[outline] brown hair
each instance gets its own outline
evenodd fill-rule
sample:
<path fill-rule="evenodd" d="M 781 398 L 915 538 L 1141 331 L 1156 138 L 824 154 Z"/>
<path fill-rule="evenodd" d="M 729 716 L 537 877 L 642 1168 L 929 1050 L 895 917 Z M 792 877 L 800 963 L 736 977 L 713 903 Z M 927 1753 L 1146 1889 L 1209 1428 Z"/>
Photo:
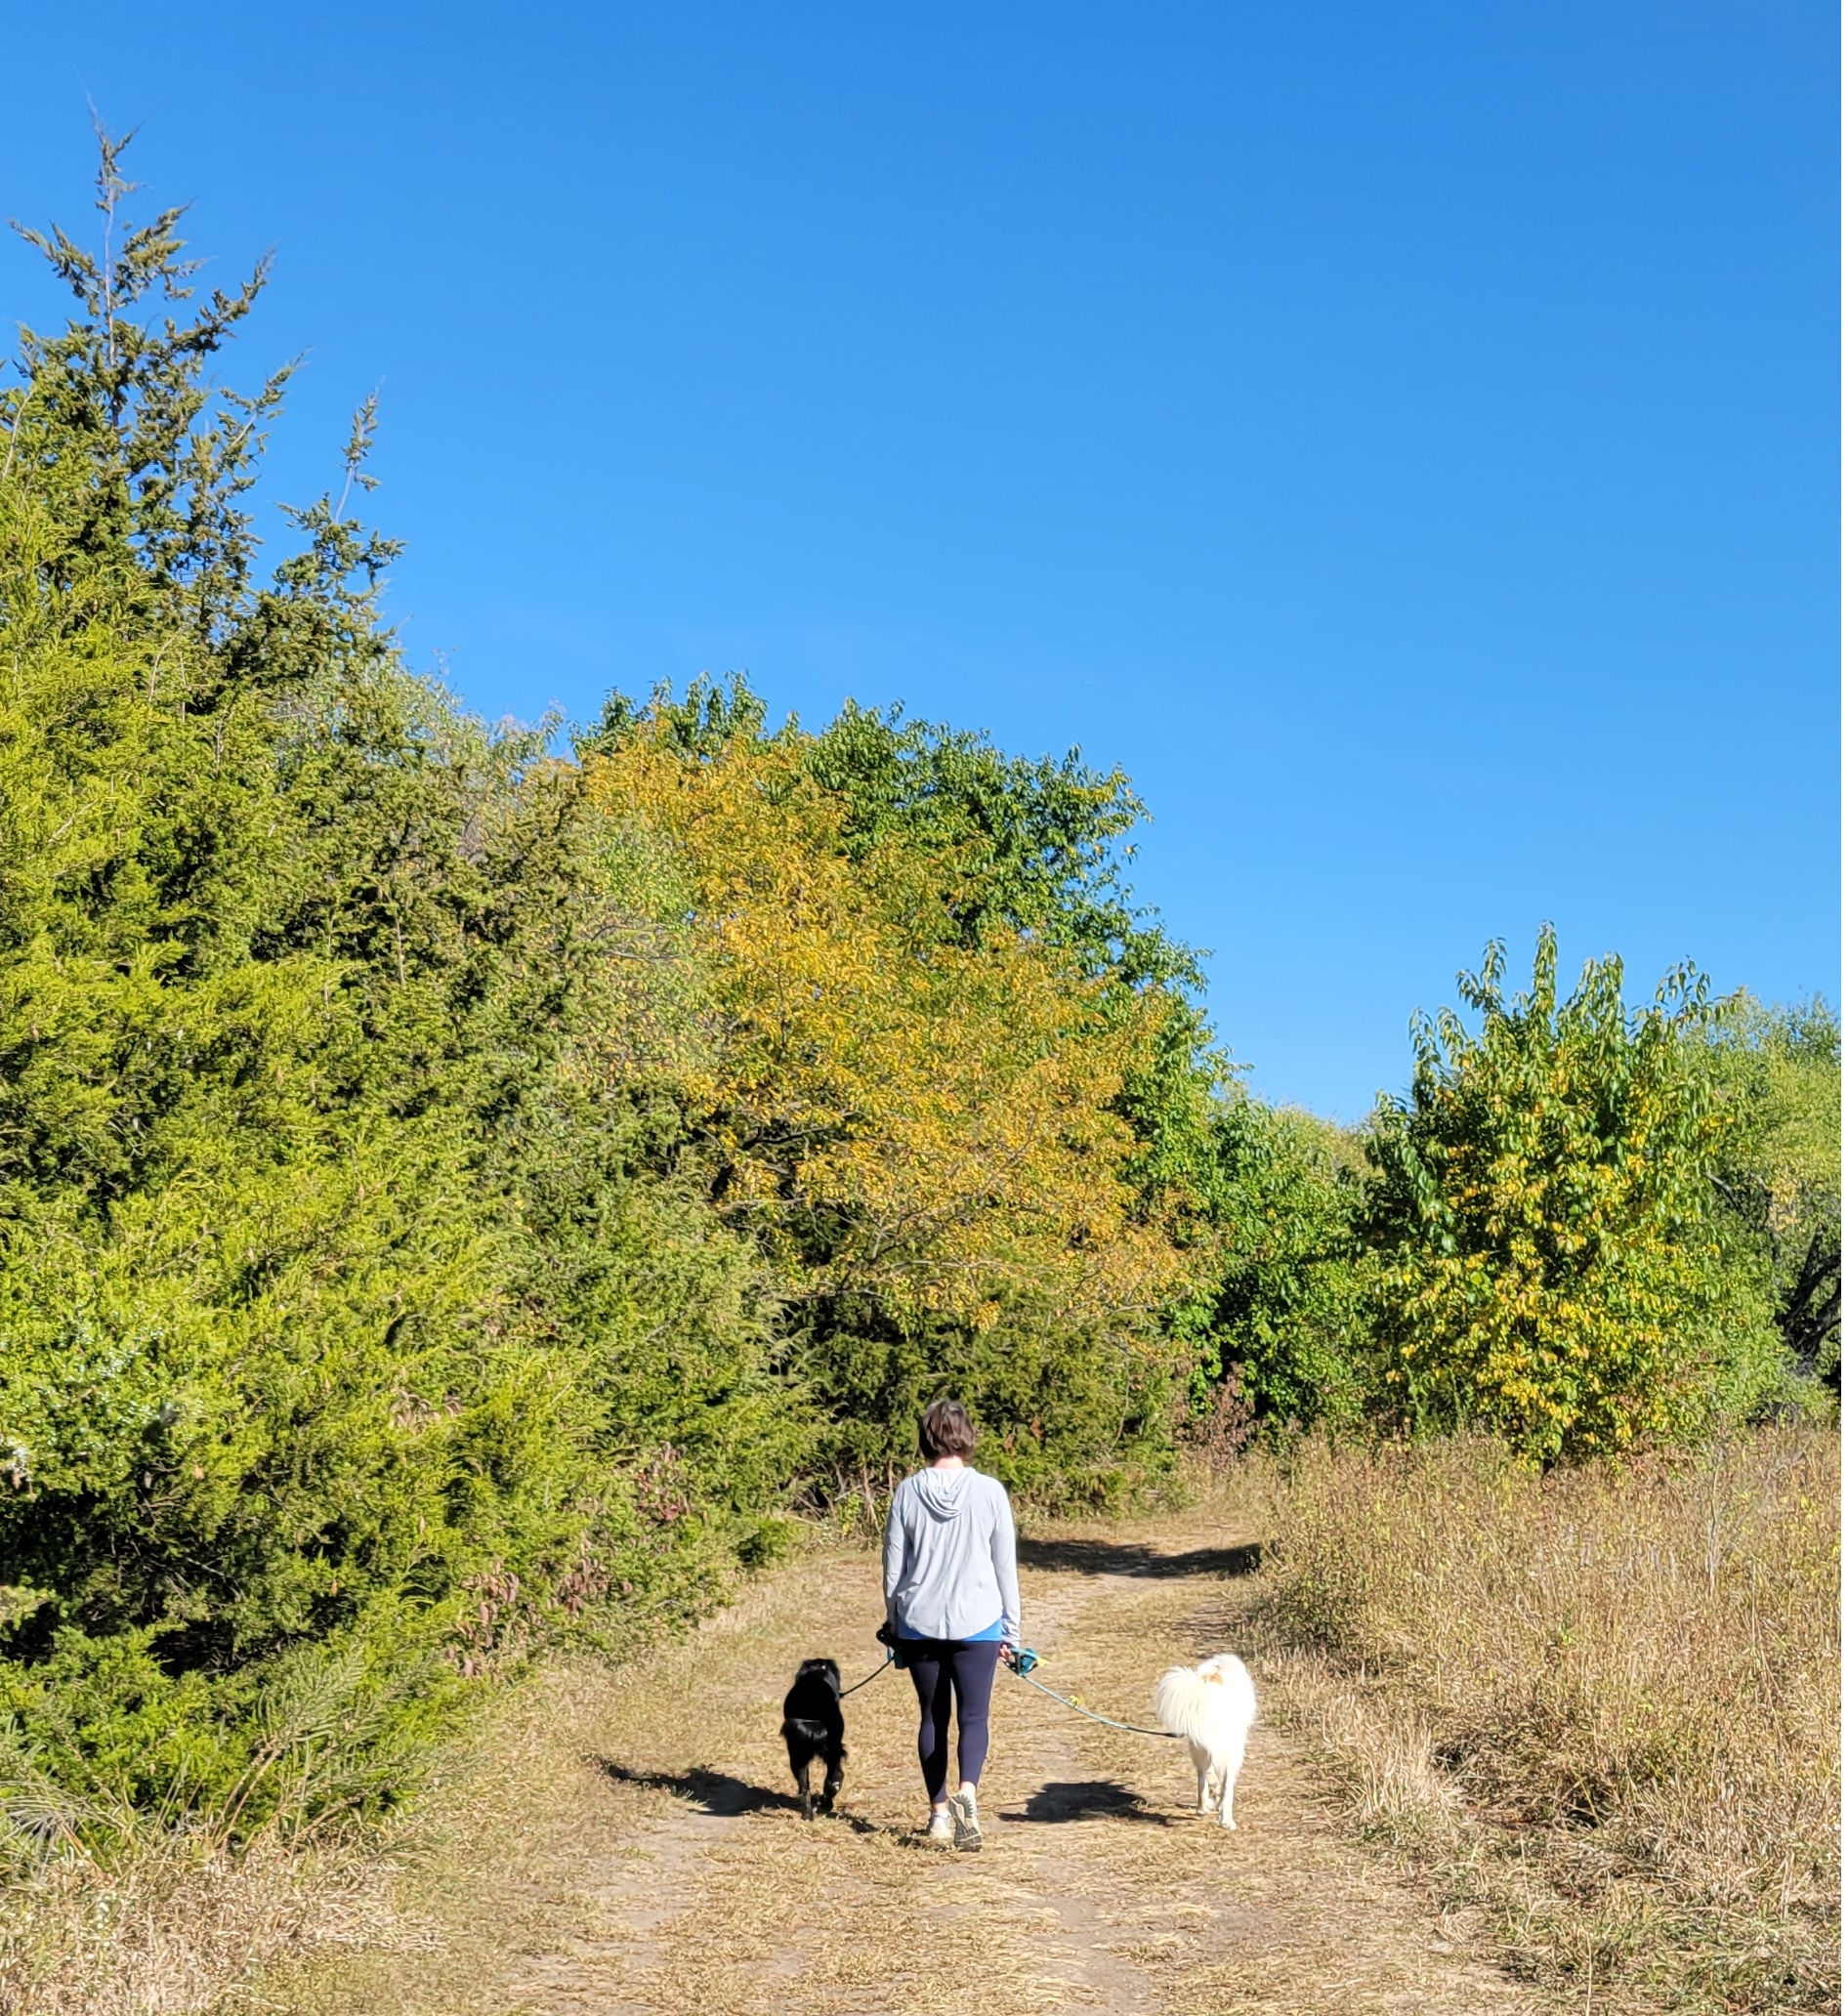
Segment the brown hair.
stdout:
<path fill-rule="evenodd" d="M 962 1403 L 952 1398 L 943 1398 L 934 1402 L 925 1411 L 919 1424 L 919 1446 L 921 1453 L 929 1460 L 954 1455 L 966 1458 L 976 1447 L 977 1431 Z"/>

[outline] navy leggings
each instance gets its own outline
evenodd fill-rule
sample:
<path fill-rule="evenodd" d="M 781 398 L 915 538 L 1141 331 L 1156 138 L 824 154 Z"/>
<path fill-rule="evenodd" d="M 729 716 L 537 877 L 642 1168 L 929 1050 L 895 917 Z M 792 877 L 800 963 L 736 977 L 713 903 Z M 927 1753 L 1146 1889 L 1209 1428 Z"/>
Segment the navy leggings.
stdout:
<path fill-rule="evenodd" d="M 960 1782 L 977 1784 L 987 1751 L 989 1701 L 1001 1647 L 998 1640 L 962 1641 L 910 1640 L 905 1643 L 906 1665 L 916 1689 L 920 1710 L 918 1747 L 927 1792 L 934 1805 L 944 1798 L 947 1782 L 948 1735 L 953 1692 L 957 1725 L 957 1760 Z"/>

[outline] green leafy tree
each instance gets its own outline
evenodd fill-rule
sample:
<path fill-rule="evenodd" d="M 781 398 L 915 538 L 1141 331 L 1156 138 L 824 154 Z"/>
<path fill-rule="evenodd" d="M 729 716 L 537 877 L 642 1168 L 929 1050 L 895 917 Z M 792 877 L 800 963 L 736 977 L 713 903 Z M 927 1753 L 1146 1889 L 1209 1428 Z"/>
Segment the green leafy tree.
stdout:
<path fill-rule="evenodd" d="M 1273 1108 L 1240 1093 L 1228 1100 L 1213 1121 L 1211 1216 L 1219 1231 L 1218 1264 L 1208 1288 L 1183 1315 L 1204 1341 L 1204 1380 L 1224 1382 L 1223 1406 L 1239 1408 L 1258 1433 L 1320 1422 L 1338 1427 L 1358 1423 L 1367 1397 L 1365 1257 L 1357 1231 L 1365 1161 L 1360 1140 L 1344 1129 L 1307 1113 Z M 1212 1411 L 1214 1398 L 1202 1392 L 1203 1409 Z"/>
<path fill-rule="evenodd" d="M 906 719 L 897 707 L 880 712 L 849 704 L 814 738 L 806 757 L 809 773 L 847 806 L 844 836 L 851 858 L 861 859 L 893 834 L 956 865 L 945 912 L 963 943 L 978 945 L 998 929 L 1025 932 L 1078 956 L 1087 968 L 1130 986 L 1198 981 L 1195 958 L 1133 902 L 1123 880 L 1135 850 L 1125 839 L 1148 815 L 1122 771 L 1096 772 L 1072 749 L 1063 759 L 1015 757 L 997 749 L 985 734 Z"/>
<path fill-rule="evenodd" d="M 1646 1009 L 1626 1010 L 1619 960 L 1590 961 L 1571 994 L 1558 993 L 1556 942 L 1550 927 L 1540 933 L 1529 991 L 1504 995 L 1502 946 L 1491 945 L 1480 975 L 1462 975 L 1458 989 L 1481 1025 L 1473 1033 L 1452 1010 L 1414 1024 L 1415 1069 L 1408 1096 L 1381 1102 L 1372 1133 L 1365 1232 L 1378 1253 L 1377 1323 L 1390 1407 L 1414 1425 L 1483 1425 L 1541 1461 L 1624 1449 L 1646 1439 L 1688 1439 L 1724 1410 L 1762 1406 L 1778 1387 L 1779 1342 L 1760 1302 L 1726 1269 L 1708 1182 L 1722 1129 L 1711 1072 L 1698 1067 L 1689 1038 L 1711 1024 L 1703 985 L 1687 967 L 1670 974 Z"/>
<path fill-rule="evenodd" d="M 1821 999 L 1781 1010 L 1741 994 L 1721 1004 L 1700 1061 L 1717 1079 L 1722 1126 L 1712 1180 L 1725 1208 L 1721 1218 L 1731 1250 L 1770 1303 L 1795 1370 L 1839 1386 L 1841 1273 L 1841 1092 L 1839 1017 Z"/>

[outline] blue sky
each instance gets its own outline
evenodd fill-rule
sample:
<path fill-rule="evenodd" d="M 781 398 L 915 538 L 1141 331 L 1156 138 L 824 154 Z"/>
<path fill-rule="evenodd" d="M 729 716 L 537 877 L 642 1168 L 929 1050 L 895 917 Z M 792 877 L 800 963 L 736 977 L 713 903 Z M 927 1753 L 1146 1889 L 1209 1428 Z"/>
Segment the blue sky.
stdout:
<path fill-rule="evenodd" d="M 34 18 L 31 78 L 0 125 L 0 202 L 16 217 L 84 223 L 91 98 L 112 126 L 144 125 L 131 158 L 152 200 L 195 200 L 192 234 L 225 272 L 274 246 L 277 279 L 228 377 L 310 352 L 273 454 L 280 495 L 323 487 L 351 406 L 380 390 L 379 516 L 411 543 L 391 594 L 410 650 L 486 712 L 594 714 L 604 691 L 746 667 L 773 706 L 819 723 L 849 694 L 1128 769 L 1151 809 L 1135 881 L 1180 935 L 1210 949 L 1210 1009 L 1260 1090 L 1352 1119 L 1408 1071 L 1406 1023 L 1497 934 L 1521 956 L 1549 917 L 1570 959 L 1619 950 L 1640 992 L 1681 956 L 1773 998 L 1838 989 L 1836 18 L 1822 4 L 929 8 L 557 5 L 141 9 L 107 1 Z M 21 248 L 0 252 L 0 307 L 42 321 L 58 301 Z"/>

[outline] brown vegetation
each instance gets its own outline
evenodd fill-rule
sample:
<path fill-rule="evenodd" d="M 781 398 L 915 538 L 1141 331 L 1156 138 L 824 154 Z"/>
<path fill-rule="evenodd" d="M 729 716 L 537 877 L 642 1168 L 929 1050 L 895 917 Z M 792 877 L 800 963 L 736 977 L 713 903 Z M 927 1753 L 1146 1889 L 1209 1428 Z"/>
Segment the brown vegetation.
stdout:
<path fill-rule="evenodd" d="M 1240 1488 L 1261 1490 L 1273 1555 L 1252 1618 L 1263 1644 L 1270 1698 L 1321 1749 L 1349 1813 L 1366 1834 L 1403 1852 L 1475 1934 L 1524 1976 L 1575 1985 L 1590 2006 L 1771 2011 L 1837 2006 L 1839 1863 L 1839 1451 L 1831 1434 L 1770 1430 L 1697 1456 L 1537 1474 L 1482 1442 L 1379 1450 L 1317 1448 L 1246 1467 Z"/>
<path fill-rule="evenodd" d="M 382 1902 L 379 1835 L 309 1849 L 267 1836 L 235 1855 L 193 1835 L 164 1830 L 151 1822 L 105 1863 L 73 1850 L 49 1861 L 31 1879 L 9 1886 L 0 1922 L 0 2011 L 11 2016 L 188 2016 L 217 2007 L 231 1985 L 251 1978 L 281 1953 L 375 1941 L 390 1922 Z"/>

